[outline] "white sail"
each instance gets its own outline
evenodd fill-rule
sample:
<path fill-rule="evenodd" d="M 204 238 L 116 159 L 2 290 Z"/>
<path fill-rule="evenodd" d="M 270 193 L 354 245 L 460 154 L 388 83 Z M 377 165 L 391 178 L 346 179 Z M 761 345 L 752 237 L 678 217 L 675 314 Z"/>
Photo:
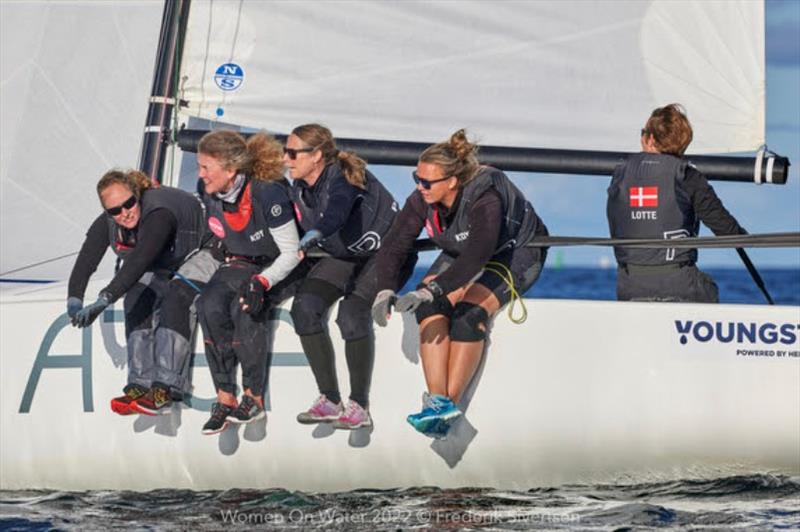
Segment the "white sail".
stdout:
<path fill-rule="evenodd" d="M 0 3 L 0 116 L 0 270 L 5 278 L 65 279 L 75 259 L 74 255 L 53 262 L 53 258 L 77 252 L 92 220 L 100 213 L 94 186 L 104 172 L 114 166 L 135 167 L 147 108 L 163 4 L 151 1 L 105 2 L 4 2 Z M 47 263 L 35 268 L 25 267 L 42 262 Z"/>
<path fill-rule="evenodd" d="M 653 108 L 675 101 L 685 105 L 696 131 L 692 153 L 718 153 L 756 150 L 765 140 L 764 3 L 744 0 L 694 2 L 669 0 L 585 2 L 483 1 L 266 1 L 216 2 L 196 0 L 192 3 L 182 74 L 182 97 L 190 102 L 185 114 L 285 133 L 301 123 L 320 120 L 340 137 L 435 142 L 461 126 L 472 130 L 484 145 L 630 151 L 638 149 L 638 131 Z M 222 88 L 214 81 L 218 68 L 230 63 L 242 70 L 227 72 L 228 86 Z"/>

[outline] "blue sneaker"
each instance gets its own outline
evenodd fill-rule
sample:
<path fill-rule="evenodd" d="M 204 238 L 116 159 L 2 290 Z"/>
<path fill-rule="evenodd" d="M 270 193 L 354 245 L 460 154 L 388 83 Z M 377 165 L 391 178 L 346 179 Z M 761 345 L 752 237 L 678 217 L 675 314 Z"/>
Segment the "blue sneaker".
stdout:
<path fill-rule="evenodd" d="M 408 415 L 407 420 L 417 431 L 429 436 L 438 437 L 444 437 L 449 429 L 453 421 L 463 414 L 450 399 L 441 395 L 431 395 L 425 392 L 423 395 L 423 408 L 419 413 Z"/>

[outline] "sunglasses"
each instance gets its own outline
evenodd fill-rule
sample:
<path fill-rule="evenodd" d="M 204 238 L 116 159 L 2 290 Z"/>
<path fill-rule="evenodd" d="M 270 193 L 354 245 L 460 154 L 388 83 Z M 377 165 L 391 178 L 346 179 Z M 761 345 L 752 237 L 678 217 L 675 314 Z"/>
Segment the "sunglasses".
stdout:
<path fill-rule="evenodd" d="M 125 201 L 125 202 L 118 206 L 104 209 L 106 213 L 111 216 L 116 216 L 122 213 L 123 209 L 128 210 L 132 209 L 136 205 L 138 201 L 136 195 L 132 195 L 132 196 Z"/>
<path fill-rule="evenodd" d="M 305 153 L 312 152 L 318 148 L 311 148 L 313 147 L 294 149 L 296 148 L 291 148 L 283 147 L 283 153 L 288 156 L 292 160 L 296 160 L 298 153 Z"/>
<path fill-rule="evenodd" d="M 421 185 L 423 189 L 427 190 L 431 189 L 433 184 L 444 181 L 448 180 L 451 176 L 449 176 L 438 179 L 431 180 L 423 178 L 418 175 L 415 170 L 412 175 L 415 184 Z"/>

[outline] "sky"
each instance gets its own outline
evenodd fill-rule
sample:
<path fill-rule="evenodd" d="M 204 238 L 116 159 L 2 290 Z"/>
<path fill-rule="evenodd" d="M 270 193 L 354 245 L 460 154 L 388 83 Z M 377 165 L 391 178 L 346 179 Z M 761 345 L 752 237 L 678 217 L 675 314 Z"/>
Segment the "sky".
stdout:
<path fill-rule="evenodd" d="M 725 206 L 749 233 L 800 232 L 800 0 L 766 0 L 766 85 L 767 95 L 766 144 L 771 151 L 789 158 L 792 164 L 786 185 L 756 185 L 752 183 L 711 182 L 713 187 Z M 606 189 L 610 178 L 602 176 L 549 176 L 519 173 L 510 173 L 511 178 L 524 192 L 553 235 L 568 236 L 608 236 L 605 208 Z M 611 248 L 572 247 L 556 249 L 549 260 L 551 266 L 556 255 L 563 266 L 592 266 L 614 264 Z M 792 267 L 800 270 L 800 248 L 782 249 L 751 249 L 747 252 L 757 267 Z M 373 170 L 389 188 L 398 200 L 406 198 L 413 188 L 409 167 L 376 166 Z M 699 263 L 700 267 L 743 267 L 734 249 L 701 250 Z M 419 262 L 429 263 L 435 255 L 428 253 Z M 711 235 L 707 228 L 701 228 L 701 236 Z"/>

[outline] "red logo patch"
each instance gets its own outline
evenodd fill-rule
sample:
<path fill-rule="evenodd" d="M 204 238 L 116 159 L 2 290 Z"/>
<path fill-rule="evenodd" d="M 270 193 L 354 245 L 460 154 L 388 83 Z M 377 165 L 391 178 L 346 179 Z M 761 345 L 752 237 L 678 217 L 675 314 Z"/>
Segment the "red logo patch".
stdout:
<path fill-rule="evenodd" d="M 210 217 L 208 220 L 208 226 L 212 233 L 219 238 L 224 238 L 225 234 L 224 227 L 222 223 L 218 218 L 214 217 Z"/>
<path fill-rule="evenodd" d="M 629 191 L 630 207 L 658 207 L 658 187 L 654 186 L 652 187 L 630 187 Z"/>
<path fill-rule="evenodd" d="M 294 210 L 297 221 L 300 222 L 302 221 L 302 214 L 297 204 L 298 203 L 293 203 Z"/>
<path fill-rule="evenodd" d="M 434 233 L 432 225 L 430 221 L 431 220 L 426 220 L 425 227 L 427 233 L 429 237 L 433 237 Z"/>

